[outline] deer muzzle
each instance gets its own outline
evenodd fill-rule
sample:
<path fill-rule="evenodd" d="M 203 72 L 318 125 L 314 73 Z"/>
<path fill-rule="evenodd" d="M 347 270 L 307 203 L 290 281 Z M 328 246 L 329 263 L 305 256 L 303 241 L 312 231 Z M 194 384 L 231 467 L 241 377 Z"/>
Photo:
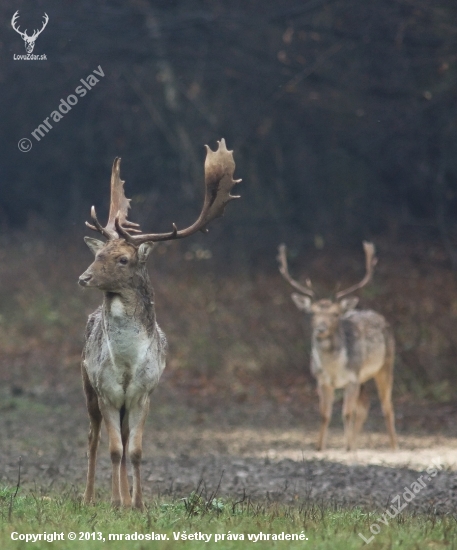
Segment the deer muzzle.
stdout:
<path fill-rule="evenodd" d="M 314 328 L 314 332 L 316 337 L 319 338 L 324 338 L 328 336 L 329 332 L 329 327 L 326 323 L 322 322 L 319 322 Z"/>
<path fill-rule="evenodd" d="M 89 286 L 88 285 L 89 283 L 92 278 L 92 274 L 85 272 L 80 276 L 78 280 L 78 284 L 83 287 Z"/>

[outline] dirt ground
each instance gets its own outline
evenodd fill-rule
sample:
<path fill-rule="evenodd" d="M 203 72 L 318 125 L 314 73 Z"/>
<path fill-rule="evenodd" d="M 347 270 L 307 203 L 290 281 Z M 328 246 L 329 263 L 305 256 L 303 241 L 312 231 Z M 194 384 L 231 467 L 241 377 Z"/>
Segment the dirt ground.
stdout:
<path fill-rule="evenodd" d="M 192 395 L 168 384 L 165 376 L 154 396 L 144 438 L 143 480 L 146 499 L 157 495 L 186 496 L 199 486 L 208 496 L 217 489 L 219 497 L 226 497 L 276 500 L 289 503 L 332 501 L 344 505 L 359 505 L 369 508 L 384 509 L 389 501 L 419 478 L 427 467 L 439 466 L 437 476 L 424 476 L 425 487 L 410 504 L 411 508 L 442 513 L 453 511 L 457 503 L 457 444 L 456 407 L 449 405 L 396 403 L 400 451 L 390 452 L 379 405 L 374 400 L 364 433 L 355 452 L 344 452 L 340 402 L 336 403 L 329 438 L 329 450 L 319 453 L 314 450 L 318 427 L 317 400 L 312 392 L 306 404 L 269 398 L 247 399 L 242 402 L 213 396 Z M 86 436 L 88 424 L 82 390 L 76 387 L 51 393 L 25 392 L 4 388 L 0 395 L 0 484 L 14 486 L 17 482 L 19 457 L 21 456 L 21 487 L 47 493 L 53 488 L 72 488 L 79 493 L 83 490 L 86 470 Z M 106 436 L 103 432 L 98 461 L 97 484 L 100 498 L 108 499 L 110 468 Z"/>

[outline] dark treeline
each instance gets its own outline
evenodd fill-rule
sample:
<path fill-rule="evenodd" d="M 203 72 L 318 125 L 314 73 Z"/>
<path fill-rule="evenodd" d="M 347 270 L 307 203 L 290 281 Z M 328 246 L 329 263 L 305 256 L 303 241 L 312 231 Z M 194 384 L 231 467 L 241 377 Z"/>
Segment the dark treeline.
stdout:
<path fill-rule="evenodd" d="M 4 228 L 24 226 L 31 217 L 43 218 L 56 227 L 84 222 L 94 202 L 103 218 L 107 204 L 110 169 L 114 156 L 123 157 L 122 172 L 135 209 L 132 218 L 143 223 L 146 230 L 166 231 L 174 220 L 182 225 L 192 221 L 201 205 L 204 143 L 214 146 L 221 136 L 234 149 L 243 200 L 231 206 L 222 231 L 214 230 L 226 242 L 265 252 L 284 239 L 297 244 L 347 241 L 359 247 L 361 238 L 402 234 L 404 227 L 426 226 L 445 244 L 455 265 L 457 194 L 457 5 L 447 0 L 283 0 L 279 2 L 260 0 L 217 0 L 37 1 L 32 3 L 19 0 L 13 5 L 2 0 L 0 7 L 2 26 L 0 75 L 1 85 L 0 214 Z M 105 75 L 57 122 L 37 142 L 32 133 L 98 66 Z M 14 54 L 25 54 L 24 42 L 9 23 L 16 9 L 21 30 L 39 28 L 45 11 L 50 21 L 36 43 L 34 54 L 46 54 L 47 61 L 14 61 Z M 28 153 L 18 151 L 19 139 L 29 137 L 34 148 Z"/>

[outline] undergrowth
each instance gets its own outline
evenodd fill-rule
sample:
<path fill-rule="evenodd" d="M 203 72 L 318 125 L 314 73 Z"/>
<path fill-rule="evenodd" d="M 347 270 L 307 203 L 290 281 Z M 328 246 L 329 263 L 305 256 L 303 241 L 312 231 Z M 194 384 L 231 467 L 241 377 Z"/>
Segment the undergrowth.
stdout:
<path fill-rule="evenodd" d="M 223 380 L 217 389 L 218 396 L 230 379 L 229 393 L 242 401 L 247 395 L 246 386 L 250 383 L 272 387 L 294 386 L 305 377 L 308 387 L 314 387 L 308 366 L 310 349 L 309 321 L 296 309 L 290 298 L 291 291 L 278 272 L 276 259 L 276 244 L 272 243 L 271 257 L 259 261 L 259 265 L 237 269 L 218 264 L 208 255 L 190 254 L 190 243 L 158 244 L 149 263 L 152 283 L 155 288 L 157 319 L 167 336 L 170 346 L 166 371 L 176 380 L 201 378 L 200 387 L 208 381 Z M 84 246 L 81 233 L 64 235 L 19 233 L 0 239 L 0 381 L 15 391 L 34 393 L 64 385 L 79 385 L 79 363 L 87 317 L 103 299 L 100 291 L 83 291 L 77 284 L 78 277 L 92 261 L 91 253 Z M 455 397 L 455 352 L 457 341 L 455 326 L 457 315 L 456 282 L 454 274 L 437 260 L 431 261 L 431 251 L 423 247 L 389 248 L 388 243 L 379 242 L 379 260 L 373 282 L 360 295 L 360 307 L 377 309 L 392 324 L 396 340 L 396 356 L 395 395 L 446 402 Z M 362 252 L 326 251 L 301 251 L 296 260 L 291 257 L 290 268 L 298 279 L 310 276 L 324 297 L 338 280 L 345 285 L 357 279 L 363 270 Z M 417 266 L 417 257 L 422 258 L 420 272 Z"/>
<path fill-rule="evenodd" d="M 330 503 L 302 502 L 292 506 L 273 502 L 256 502 L 245 496 L 238 501 L 221 499 L 212 494 L 208 500 L 199 491 L 195 491 L 185 498 L 171 500 L 161 496 L 147 503 L 144 512 L 122 509 L 112 509 L 105 494 L 95 505 L 85 506 L 75 488 L 44 494 L 37 490 L 24 493 L 16 488 L 0 489 L 0 547 L 4 550 L 21 549 L 31 547 L 39 550 L 53 548 L 65 550 L 79 548 L 94 549 L 105 548 L 138 550 L 153 547 L 165 549 L 174 548 L 200 548 L 239 549 L 254 545 L 258 548 L 312 549 L 358 549 L 366 546 L 359 533 L 369 540 L 371 536 L 370 526 L 377 523 L 380 527 L 379 533 L 368 543 L 371 549 L 392 548 L 412 549 L 423 548 L 457 548 L 456 518 L 452 516 L 437 516 L 433 513 L 409 515 L 403 512 L 385 526 L 378 521 L 379 513 L 363 511 L 359 508 L 346 508 Z M 26 534 L 43 539 L 27 542 L 23 540 Z M 73 533 L 77 540 L 69 540 Z"/>

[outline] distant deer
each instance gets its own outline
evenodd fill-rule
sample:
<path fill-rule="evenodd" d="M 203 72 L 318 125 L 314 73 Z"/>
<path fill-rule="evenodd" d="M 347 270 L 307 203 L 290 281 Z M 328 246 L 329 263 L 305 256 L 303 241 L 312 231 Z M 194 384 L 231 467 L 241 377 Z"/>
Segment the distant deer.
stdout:
<path fill-rule="evenodd" d="M 27 35 L 27 29 L 23 32 L 19 30 L 19 26 L 17 26 L 17 20 L 19 17 L 19 11 L 17 10 L 12 17 L 11 24 L 14 30 L 21 36 L 24 41 L 25 48 L 27 53 L 30 54 L 33 52 L 37 38 L 43 31 L 48 24 L 49 18 L 46 12 L 43 17 L 43 22 L 41 30 L 34 30 L 33 34 L 30 36 Z"/>
<path fill-rule="evenodd" d="M 85 223 L 88 227 L 101 233 L 108 241 L 104 242 L 85 236 L 86 243 L 95 256 L 95 260 L 79 278 L 79 285 L 104 291 L 104 303 L 89 317 L 86 330 L 86 341 L 82 358 L 82 376 L 90 422 L 87 484 L 83 502 L 90 503 L 94 498 L 95 465 L 102 418 L 107 428 L 112 466 L 112 504 L 143 509 L 140 475 L 143 430 L 149 407 L 149 396 L 157 385 L 165 365 L 167 342 L 156 321 L 153 291 L 146 266 L 146 260 L 155 242 L 185 238 L 199 231 L 206 231 L 207 224 L 223 214 L 225 204 L 237 197 L 230 194 L 231 189 L 238 181 L 233 180 L 235 165 L 232 152 L 227 150 L 224 138 L 215 152 L 208 148 L 205 164 L 205 195 L 203 208 L 197 220 L 186 229 L 178 230 L 174 223 L 171 233 L 142 234 L 138 225 L 127 220 L 130 199 L 125 198 L 123 184 L 120 175 L 120 157 L 114 160 L 111 178 L 111 197 L 108 224 L 103 228 L 97 219 L 95 208 L 90 209 L 93 224 Z M 126 465 L 127 453 L 133 466 L 133 492 L 130 496 Z"/>
<path fill-rule="evenodd" d="M 301 294 L 293 293 L 292 298 L 296 306 L 312 316 L 311 372 L 317 380 L 322 421 L 317 446 L 318 451 L 325 449 L 328 426 L 331 419 L 335 388 L 344 388 L 343 416 L 346 445 L 347 450 L 355 449 L 357 436 L 366 420 L 369 408 L 369 401 L 364 383 L 373 377 L 376 383 L 392 449 L 397 448 L 394 415 L 391 397 L 393 382 L 394 350 L 394 338 L 390 327 L 383 316 L 371 310 L 356 310 L 358 297 L 343 298 L 349 294 L 365 286 L 371 279 L 377 260 L 373 243 L 363 242 L 366 260 L 366 273 L 361 282 L 335 294 L 335 300 L 324 299 L 314 300 L 315 295 L 309 278 L 304 286 L 291 278 L 288 270 L 285 244 L 280 245 L 278 258 L 281 274 Z"/>

